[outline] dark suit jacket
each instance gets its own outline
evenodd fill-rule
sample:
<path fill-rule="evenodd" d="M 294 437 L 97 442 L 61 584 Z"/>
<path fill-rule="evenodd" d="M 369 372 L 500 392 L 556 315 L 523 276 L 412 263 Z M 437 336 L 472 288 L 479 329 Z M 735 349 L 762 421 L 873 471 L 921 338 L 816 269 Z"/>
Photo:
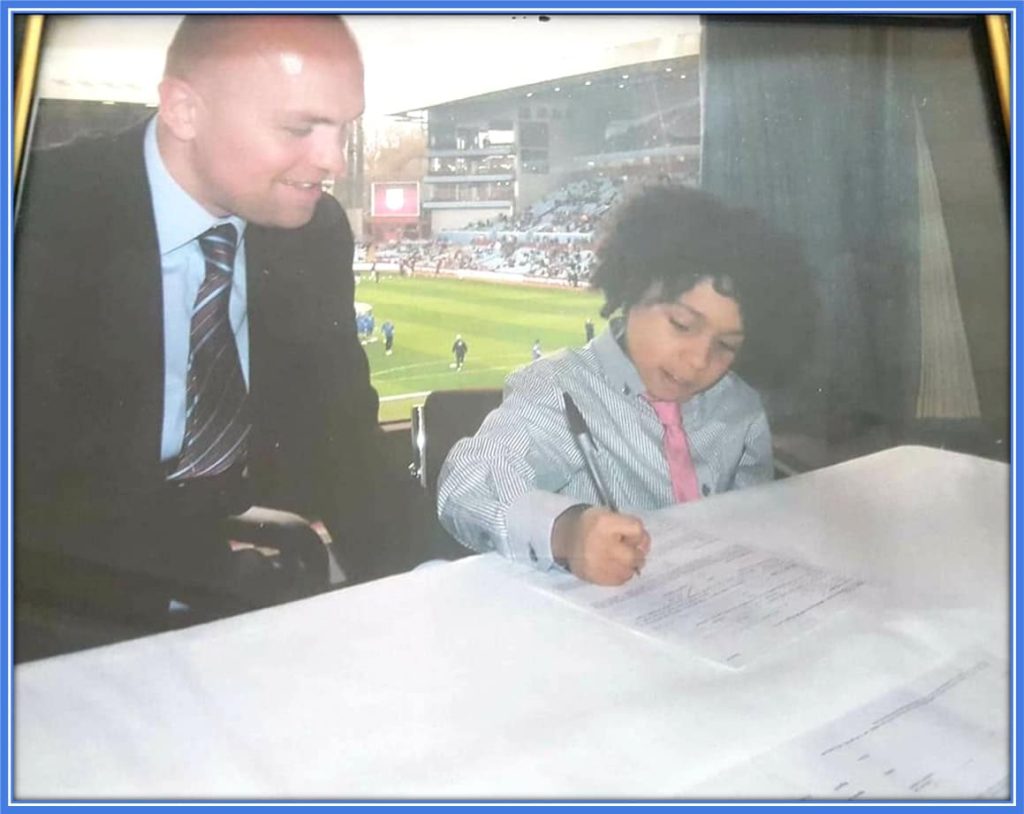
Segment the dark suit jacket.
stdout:
<path fill-rule="evenodd" d="M 216 486 L 169 488 L 160 459 L 164 382 L 163 319 L 160 258 L 143 155 L 143 125 L 116 136 L 85 140 L 31 156 L 15 246 L 15 571 L 21 585 L 28 578 L 61 582 L 50 573 L 19 573 L 19 554 L 26 568 L 39 551 L 59 561 L 64 580 L 91 562 L 112 565 L 122 574 L 195 575 L 207 568 L 212 521 L 256 504 L 324 518 L 354 579 L 369 577 L 370 547 L 384 535 L 376 521 L 379 496 L 377 395 L 370 385 L 367 360 L 356 335 L 353 306 L 353 233 L 337 201 L 324 195 L 310 224 L 295 231 L 249 226 L 246 232 L 252 416 L 247 478 L 218 479 Z"/>

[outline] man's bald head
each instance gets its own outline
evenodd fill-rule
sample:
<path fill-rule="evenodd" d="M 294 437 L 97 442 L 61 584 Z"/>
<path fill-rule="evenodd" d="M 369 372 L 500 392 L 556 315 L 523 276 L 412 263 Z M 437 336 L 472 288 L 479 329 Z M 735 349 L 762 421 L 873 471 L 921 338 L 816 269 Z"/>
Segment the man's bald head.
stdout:
<path fill-rule="evenodd" d="M 321 182 L 342 173 L 348 125 L 363 112 L 363 70 L 357 47 L 345 24 L 336 16 L 197 15 L 185 17 L 170 47 L 160 93 L 161 102 L 157 135 L 161 155 L 174 180 L 199 203 L 215 215 L 236 214 L 251 222 L 288 228 L 300 227 L 310 219 L 319 200 Z"/>
<path fill-rule="evenodd" d="M 357 45 L 345 23 L 337 15 L 186 15 L 176 32 L 166 54 L 165 75 L 190 80 L 208 64 L 222 57 L 293 47 L 328 46 L 350 55 L 355 63 L 361 64 Z"/>

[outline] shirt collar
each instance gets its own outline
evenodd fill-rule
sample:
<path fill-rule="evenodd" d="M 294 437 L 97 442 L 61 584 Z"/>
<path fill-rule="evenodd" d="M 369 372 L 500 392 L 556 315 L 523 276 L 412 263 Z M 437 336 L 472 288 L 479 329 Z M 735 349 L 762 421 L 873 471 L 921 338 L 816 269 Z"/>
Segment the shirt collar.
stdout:
<path fill-rule="evenodd" d="M 625 322 L 620 316 L 610 320 L 607 328 L 594 341 L 592 346 L 606 378 L 614 389 L 627 396 L 640 395 L 645 392 L 645 387 L 637 371 L 619 341 L 625 330 Z"/>
<path fill-rule="evenodd" d="M 155 115 L 147 125 L 144 142 L 145 166 L 150 187 L 160 253 L 164 255 L 192 241 L 212 227 L 224 223 L 232 223 L 236 228 L 240 237 L 245 233 L 246 221 L 236 216 L 221 218 L 215 217 L 196 201 L 176 182 L 167 169 L 160 154 L 157 141 L 156 126 L 157 117 Z"/>

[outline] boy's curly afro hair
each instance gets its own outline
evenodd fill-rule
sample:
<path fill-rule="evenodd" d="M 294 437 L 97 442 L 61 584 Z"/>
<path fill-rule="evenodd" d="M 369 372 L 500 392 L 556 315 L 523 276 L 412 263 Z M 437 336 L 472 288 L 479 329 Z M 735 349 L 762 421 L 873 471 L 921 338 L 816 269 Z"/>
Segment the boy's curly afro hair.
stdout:
<path fill-rule="evenodd" d="M 777 379 L 782 369 L 792 368 L 797 352 L 807 345 L 812 333 L 815 300 L 813 281 L 796 240 L 771 226 L 753 210 L 731 207 L 698 188 L 663 184 L 638 188 L 618 205 L 603 228 L 596 250 L 597 260 L 590 284 L 604 293 L 605 301 L 601 314 L 607 318 L 621 308 L 626 312 L 635 305 L 674 301 L 702 280 L 710 280 L 719 293 L 734 298 L 740 306 L 746 337 L 737 365 L 745 377 L 763 382 Z"/>

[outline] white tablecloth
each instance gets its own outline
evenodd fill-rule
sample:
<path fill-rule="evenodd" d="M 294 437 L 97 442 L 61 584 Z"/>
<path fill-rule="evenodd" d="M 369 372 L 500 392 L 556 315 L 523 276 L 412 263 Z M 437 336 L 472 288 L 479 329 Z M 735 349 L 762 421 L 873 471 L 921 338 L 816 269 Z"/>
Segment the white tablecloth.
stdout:
<path fill-rule="evenodd" d="M 530 571 L 492 555 L 475 557 L 195 628 L 18 666 L 14 672 L 14 790 L 17 798 L 423 798 L 680 797 L 725 772 L 975 647 L 1007 659 L 1009 559 L 1009 468 L 1002 464 L 937 450 L 906 446 L 768 485 L 673 508 L 687 524 L 870 580 L 888 597 L 869 621 L 839 620 L 737 671 L 605 620 L 539 589 Z"/>

